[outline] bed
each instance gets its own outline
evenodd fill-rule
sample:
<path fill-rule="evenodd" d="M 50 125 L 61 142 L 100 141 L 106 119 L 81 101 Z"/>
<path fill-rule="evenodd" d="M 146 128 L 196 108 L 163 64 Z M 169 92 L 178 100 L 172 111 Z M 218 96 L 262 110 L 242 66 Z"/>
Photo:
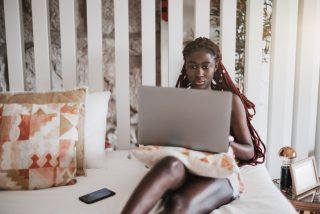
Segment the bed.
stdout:
<path fill-rule="evenodd" d="M 86 111 L 84 131 L 86 135 L 84 142 L 86 176 L 76 176 L 77 184 L 37 190 L 22 190 L 0 191 L 0 214 L 11 214 L 46 213 L 51 214 L 88 213 L 92 214 L 105 213 L 115 214 L 119 213 L 136 185 L 148 170 L 145 166 L 133 158 L 127 158 L 130 147 L 129 77 L 128 12 L 127 5 L 121 1 L 114 1 L 115 35 L 115 49 L 116 85 L 115 92 L 117 100 L 116 106 L 117 116 L 117 145 L 115 151 L 105 151 L 104 147 L 106 131 L 106 122 L 110 92 L 103 92 L 105 88 L 102 76 L 102 38 L 98 36 L 101 32 L 101 17 L 96 11 L 101 9 L 101 1 L 87 1 L 88 41 L 88 49 L 89 71 L 87 84 L 90 91 L 86 101 Z M 247 189 L 241 198 L 212 212 L 216 214 L 284 213 L 288 214 L 296 212 L 294 208 L 273 183 L 265 165 L 243 166 L 241 169 L 242 177 Z M 25 90 L 23 70 L 24 65 L 21 31 L 21 1 L 15 0 L 4 0 L 6 21 L 6 30 L 7 40 L 10 92 Z M 34 15 L 39 21 L 34 23 L 35 61 L 35 80 L 37 87 L 37 91 L 50 91 L 54 88 L 51 84 L 49 55 L 48 24 L 39 17 L 48 16 L 48 1 L 32 1 Z M 75 9 L 74 1 L 60 1 L 60 6 L 66 10 L 60 10 L 61 25 L 62 69 L 63 89 L 76 88 L 76 61 L 75 32 L 75 22 L 69 19 L 69 13 Z M 142 85 L 155 85 L 156 72 L 147 72 L 155 69 L 155 41 L 144 36 L 142 40 L 143 58 Z M 104 187 L 108 188 L 116 192 L 115 196 L 109 198 L 90 205 L 80 202 L 77 197 Z M 167 63 L 168 71 L 164 69 L 161 82 L 163 86 L 173 86 L 182 60 L 171 57 Z M 169 51 L 173 56 L 181 54 L 181 46 L 175 46 L 171 41 L 182 41 L 181 34 L 176 34 L 176 25 L 183 26 L 180 22 L 168 27 L 173 33 L 169 35 Z M 143 35 L 149 35 L 155 28 L 154 23 L 143 22 Z M 154 1 L 142 1 L 143 7 L 142 11 L 145 17 L 150 12 L 149 8 L 154 6 Z M 181 1 L 170 1 L 171 8 L 179 8 L 168 13 L 179 14 L 182 5 Z M 151 213 L 157 213 L 162 207 L 156 207 Z M 197 34 L 203 30 L 199 28 Z"/>
<path fill-rule="evenodd" d="M 128 159 L 128 151 L 114 151 L 106 153 L 105 157 L 95 161 L 102 167 L 99 169 L 87 169 L 88 177 L 78 177 L 75 185 L 71 186 L 57 187 L 43 190 L 25 191 L 0 191 L 0 209 L 1 213 L 6 214 L 46 213 L 50 214 L 73 213 L 88 213 L 92 214 L 107 213 L 115 214 L 119 213 L 135 187 L 147 170 L 141 163 L 133 159 Z M 263 214 L 278 213 L 284 213 L 288 214 L 296 212 L 292 206 L 282 194 L 274 185 L 265 167 L 262 165 L 257 167 L 248 166 L 242 167 L 241 171 L 247 188 L 246 192 L 239 199 L 212 212 L 214 214 L 232 213 L 241 214 L 259 213 Z M 85 194 L 101 188 L 106 187 L 116 192 L 116 195 L 109 198 L 90 205 L 88 205 L 78 200 L 78 197 Z"/>
<path fill-rule="evenodd" d="M 122 150 L 108 151 L 104 150 L 104 138 L 106 130 L 106 124 L 105 119 L 107 115 L 109 97 L 111 93 L 107 92 L 98 92 L 89 94 L 86 100 L 86 108 L 84 132 L 85 134 L 84 139 L 86 175 L 76 177 L 77 182 L 73 185 L 64 186 L 35 190 L 22 190 L 0 191 L 0 213 L 5 214 L 9 214 L 46 213 L 50 214 L 59 213 L 119 213 L 133 190 L 140 180 L 148 170 L 143 164 L 129 154 L 129 150 Z M 241 169 L 242 179 L 246 186 L 246 191 L 242 194 L 241 198 L 212 212 L 213 213 L 241 213 L 245 214 L 254 213 L 296 213 L 293 207 L 273 183 L 264 165 L 257 166 L 243 166 Z M 116 192 L 116 195 L 109 198 L 90 205 L 81 202 L 78 197 L 90 192 L 103 188 L 104 187 L 108 188 Z M 161 206 L 156 206 L 152 213 L 157 213 L 161 210 Z"/>

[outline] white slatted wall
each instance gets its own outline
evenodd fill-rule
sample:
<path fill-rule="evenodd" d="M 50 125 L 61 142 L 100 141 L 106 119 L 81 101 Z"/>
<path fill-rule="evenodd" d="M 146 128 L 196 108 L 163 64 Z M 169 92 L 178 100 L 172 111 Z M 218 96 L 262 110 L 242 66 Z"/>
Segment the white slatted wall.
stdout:
<path fill-rule="evenodd" d="M 103 64 L 102 55 L 103 55 L 102 48 L 102 4 L 101 0 L 91 0 L 87 2 L 87 24 L 88 46 L 88 58 L 89 76 L 88 74 L 90 88 L 88 88 L 92 91 L 103 91 L 103 84 L 104 80 L 103 77 L 102 62 Z M 127 27 L 127 25 L 124 26 Z"/>
<path fill-rule="evenodd" d="M 271 39 L 272 44 L 271 54 L 269 100 L 269 108 L 268 137 L 267 135 L 268 142 L 274 142 L 267 144 L 267 150 L 272 152 L 267 152 L 267 165 L 273 174 L 279 173 L 280 164 L 277 153 L 280 148 L 284 146 L 291 145 L 292 122 L 293 106 L 295 67 L 295 62 L 297 22 L 298 6 L 298 0 L 294 0 L 289 2 L 283 1 L 273 1 L 272 40 Z"/>
<path fill-rule="evenodd" d="M 320 171 L 320 107 L 319 109 L 320 105 L 320 76 L 319 78 L 318 95 L 318 101 L 317 122 L 316 139 L 315 153 L 318 166 L 318 174 Z M 316 26 L 319 26 L 320 24 L 320 15 L 318 12 L 316 20 Z M 317 56 L 318 56 L 318 61 L 320 61 L 320 52 L 319 54 L 320 48 L 318 48 L 318 52 L 314 55 Z M 318 4 L 317 7 L 317 11 L 320 11 L 320 4 Z M 319 35 L 320 34 L 320 30 L 318 27 L 317 35 Z M 318 64 L 318 70 L 320 74 L 320 67 Z M 318 39 L 317 41 L 319 42 Z M 317 69 L 316 67 L 315 69 Z"/>
<path fill-rule="evenodd" d="M 155 15 L 155 10 L 156 8 L 155 1 L 145 0 L 141 0 L 141 14 L 142 48 L 142 85 L 148 85 L 155 86 L 156 80 L 156 73 L 154 72 L 156 68 L 156 39 L 155 22 L 156 24 Z"/>
<path fill-rule="evenodd" d="M 161 28 L 160 33 L 161 41 L 161 48 L 160 52 L 161 56 L 161 86 L 164 87 L 168 87 L 169 85 L 169 79 L 168 60 L 169 60 L 168 55 L 168 26 L 167 22 L 161 19 Z"/>
<path fill-rule="evenodd" d="M 129 91 L 129 32 L 128 28 L 129 24 L 128 15 L 128 0 L 114 0 L 114 6 L 115 38 L 115 58 L 116 80 L 116 91 L 117 101 L 116 99 L 117 107 L 116 109 L 117 113 L 117 134 L 119 143 L 118 148 L 123 149 L 128 148 L 130 143 L 130 110 L 129 106 L 130 102 Z"/>
<path fill-rule="evenodd" d="M 293 116 L 293 125 L 292 144 L 298 152 L 299 158 L 307 157 L 309 154 L 314 153 L 316 130 L 316 121 L 318 97 L 319 75 L 319 52 L 320 48 L 318 39 L 320 38 L 318 16 L 319 18 L 319 6 L 320 2 L 317 0 L 300 0 L 299 5 L 298 34 L 297 40 L 296 65 L 294 99 Z"/>
<path fill-rule="evenodd" d="M 174 1 L 168 1 L 168 20 L 169 18 L 168 27 L 168 34 L 169 32 L 168 39 L 168 66 L 169 78 L 168 82 L 170 87 L 174 87 L 178 78 L 181 68 L 183 64 L 182 52 L 183 46 L 183 0 L 176 0 Z"/>
<path fill-rule="evenodd" d="M 319 162 L 320 152 L 315 152 L 315 147 L 320 148 L 319 84 L 320 60 L 320 32 L 319 28 L 320 20 L 320 2 L 316 0 L 293 0 L 289 1 L 273 0 L 272 33 L 272 46 L 270 68 L 269 74 L 261 74 L 262 34 L 263 0 L 247 0 L 245 79 L 245 94 L 257 105 L 257 113 L 254 123 L 267 145 L 267 165 L 272 177 L 278 177 L 280 162 L 277 155 L 278 150 L 283 146 L 290 145 L 297 149 L 299 159 L 317 153 Z M 118 148 L 123 149 L 129 148 L 130 144 L 129 51 L 129 31 L 128 0 L 114 0 L 116 100 Z M 169 22 L 161 21 L 161 80 L 162 86 L 174 86 L 182 66 L 183 61 L 181 52 L 183 47 L 183 17 L 189 14 L 183 14 L 183 0 L 169 1 Z M 24 90 L 24 54 L 21 0 L 4 0 L 10 91 Z M 48 18 L 48 1 L 32 0 L 32 4 L 35 50 L 35 67 L 37 90 L 45 90 L 50 89 L 50 34 Z M 89 0 L 87 5 L 89 84 L 90 91 L 103 91 L 102 40 L 102 12 L 101 0 Z M 63 88 L 72 88 L 76 86 L 76 45 L 75 0 L 60 0 L 60 13 L 62 65 Z M 156 0 L 141 0 L 142 34 L 142 85 L 155 85 L 156 52 L 155 21 Z M 223 56 L 223 61 L 230 74 L 234 78 L 235 56 L 236 0 L 221 0 L 220 16 L 221 20 L 220 32 L 221 32 L 220 45 Z M 196 36 L 209 36 L 209 0 L 194 1 L 194 31 Z M 261 76 L 269 76 L 269 97 L 262 97 L 261 86 Z M 263 99 L 268 105 L 268 111 L 259 111 Z"/>
<path fill-rule="evenodd" d="M 49 47 L 50 39 L 49 15 L 49 8 L 47 0 L 33 0 L 32 3 L 33 28 L 34 44 L 35 69 L 36 75 L 36 86 L 37 90 L 42 91 L 47 91 L 51 89 L 50 85 L 51 85 L 50 61 L 50 45 Z"/>
<path fill-rule="evenodd" d="M 259 108 L 261 107 L 261 100 L 260 100 L 262 92 L 261 84 L 262 66 L 262 44 L 263 22 L 263 8 L 264 0 L 247 0 L 246 17 L 246 25 L 245 48 L 245 56 L 244 91 L 245 95 L 256 105 L 256 110 L 260 113 L 257 113 L 253 119 L 253 124 L 264 142 L 266 139 L 266 130 L 260 122 L 265 112 L 259 112 Z"/>
<path fill-rule="evenodd" d="M 60 23 L 61 45 L 61 61 L 62 71 L 63 87 L 66 89 L 71 89 L 77 86 L 77 82 L 76 76 L 77 62 L 77 57 L 76 48 L 77 50 L 76 41 L 76 32 L 75 9 L 75 0 L 59 0 L 60 12 Z"/>
<path fill-rule="evenodd" d="M 24 50 L 24 43 L 23 39 L 24 37 L 23 30 L 22 13 L 21 0 L 4 0 L 4 9 L 6 32 L 7 53 L 8 63 L 8 69 L 10 74 L 9 77 L 9 82 L 10 90 L 15 91 L 24 91 L 24 71 L 25 67 L 24 58 L 25 53 Z"/>
<path fill-rule="evenodd" d="M 221 1 L 220 4 L 220 29 L 220 47 L 221 53 L 223 57 L 223 63 L 225 67 L 233 80 L 235 77 L 235 60 L 236 38 L 236 18 L 237 0 L 230 0 L 228 1 Z M 233 51 L 230 50 L 235 50 Z"/>
<path fill-rule="evenodd" d="M 206 37 L 208 38 L 210 34 L 210 0 L 203 0 L 201 1 L 195 1 L 194 4 L 195 4 L 194 11 L 194 31 L 195 37 L 199 37 L 201 36 Z"/>

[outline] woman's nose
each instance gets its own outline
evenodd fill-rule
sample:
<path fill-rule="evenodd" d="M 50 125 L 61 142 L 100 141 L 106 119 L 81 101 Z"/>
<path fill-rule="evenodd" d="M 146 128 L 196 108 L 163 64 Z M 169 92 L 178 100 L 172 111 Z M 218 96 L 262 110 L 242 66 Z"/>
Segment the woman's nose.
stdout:
<path fill-rule="evenodd" d="M 204 70 L 199 66 L 196 70 L 195 72 L 196 76 L 203 76 L 204 74 Z"/>

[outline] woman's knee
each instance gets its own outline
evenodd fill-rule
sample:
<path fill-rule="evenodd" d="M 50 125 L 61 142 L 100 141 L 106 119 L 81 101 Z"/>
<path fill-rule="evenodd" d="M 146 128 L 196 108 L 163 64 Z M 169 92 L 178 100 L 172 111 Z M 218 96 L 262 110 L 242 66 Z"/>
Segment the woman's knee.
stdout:
<path fill-rule="evenodd" d="M 164 158 L 159 162 L 157 163 L 157 167 L 163 168 L 165 170 L 162 170 L 173 178 L 183 178 L 181 177 L 186 175 L 185 174 L 186 170 L 184 165 L 180 160 L 176 158 L 171 156 L 168 156 Z"/>

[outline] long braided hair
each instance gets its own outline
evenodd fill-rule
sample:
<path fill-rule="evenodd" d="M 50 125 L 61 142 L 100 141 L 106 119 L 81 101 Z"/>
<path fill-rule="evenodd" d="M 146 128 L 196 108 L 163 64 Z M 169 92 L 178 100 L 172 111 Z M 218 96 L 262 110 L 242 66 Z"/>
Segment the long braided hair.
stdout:
<path fill-rule="evenodd" d="M 252 141 L 254 146 L 254 155 L 252 159 L 248 160 L 241 160 L 239 164 L 249 164 L 254 165 L 259 164 L 264 162 L 265 158 L 265 153 L 266 149 L 264 144 L 259 136 L 257 132 L 251 123 L 252 118 L 256 113 L 254 104 L 244 96 L 234 84 L 228 73 L 223 65 L 221 61 L 221 55 L 219 47 L 209 39 L 204 37 L 199 37 L 186 45 L 183 51 L 184 62 L 186 58 L 192 53 L 199 50 L 203 50 L 211 54 L 215 59 L 217 68 L 216 68 L 211 85 L 212 90 L 229 91 L 239 96 L 244 106 L 246 114 L 247 122 L 248 127 L 250 132 Z M 190 85 L 187 75 L 185 65 L 185 61 L 175 87 L 182 88 L 188 88 Z"/>

